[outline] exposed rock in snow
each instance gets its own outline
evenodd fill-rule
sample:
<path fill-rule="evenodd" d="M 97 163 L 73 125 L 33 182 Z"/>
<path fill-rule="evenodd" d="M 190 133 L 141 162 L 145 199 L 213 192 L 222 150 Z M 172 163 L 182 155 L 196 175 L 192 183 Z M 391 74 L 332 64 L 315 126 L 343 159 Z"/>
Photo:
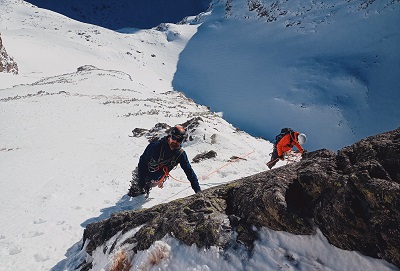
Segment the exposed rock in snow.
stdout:
<path fill-rule="evenodd" d="M 2 41 L 1 34 L 0 32 L 0 72 L 4 72 L 9 73 L 18 74 L 18 66 L 16 62 L 14 61 L 13 57 L 9 56 Z"/>

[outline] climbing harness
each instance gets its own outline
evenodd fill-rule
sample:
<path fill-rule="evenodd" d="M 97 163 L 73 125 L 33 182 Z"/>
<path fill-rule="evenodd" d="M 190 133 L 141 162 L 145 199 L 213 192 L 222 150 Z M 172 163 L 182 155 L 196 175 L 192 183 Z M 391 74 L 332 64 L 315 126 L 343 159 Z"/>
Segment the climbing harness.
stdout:
<path fill-rule="evenodd" d="M 154 159 L 153 158 L 149 161 L 148 166 L 148 170 L 151 172 L 155 172 L 166 166 L 171 166 L 173 169 L 177 164 L 177 162 L 184 150 L 183 149 L 179 149 L 179 154 L 172 157 L 166 160 L 164 157 L 164 153 L 162 144 L 160 147 L 160 155 L 157 160 L 157 161 Z"/>
<path fill-rule="evenodd" d="M 159 180 L 156 181 L 154 180 L 151 181 L 151 188 L 154 187 L 158 186 L 159 188 L 163 188 L 164 183 L 166 182 L 169 177 L 170 177 L 174 180 L 178 182 L 186 183 L 190 183 L 186 181 L 182 181 L 177 179 L 170 175 L 169 171 L 168 170 L 168 166 L 163 166 L 162 168 L 164 173 Z M 178 156 L 178 157 L 182 154 L 183 150 L 182 150 Z M 174 167 L 176 167 L 176 163 L 174 163 Z M 172 161 L 177 161 L 177 158 L 174 160 Z"/>
<path fill-rule="evenodd" d="M 159 180 L 152 180 L 151 182 L 151 186 L 150 190 L 153 186 L 154 187 L 158 186 L 159 188 L 163 188 L 163 186 L 165 182 L 168 179 L 169 175 L 168 168 L 169 167 L 165 166 L 164 165 L 163 170 L 164 173 Z"/>

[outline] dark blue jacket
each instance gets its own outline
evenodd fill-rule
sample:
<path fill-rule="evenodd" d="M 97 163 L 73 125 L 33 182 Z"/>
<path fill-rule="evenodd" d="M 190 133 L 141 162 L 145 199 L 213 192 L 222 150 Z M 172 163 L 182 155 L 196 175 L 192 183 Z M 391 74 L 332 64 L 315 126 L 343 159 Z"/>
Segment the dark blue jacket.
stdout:
<path fill-rule="evenodd" d="M 144 187 L 145 183 L 149 182 L 152 180 L 158 181 L 164 174 L 163 166 L 167 166 L 169 172 L 179 163 L 181 167 L 184 171 L 187 177 L 191 184 L 192 189 L 197 193 L 197 192 L 201 191 L 198 181 L 197 177 L 190 164 L 186 154 L 183 149 L 175 150 L 171 150 L 168 144 L 168 135 L 159 141 L 153 142 L 148 145 L 139 160 L 138 169 L 138 179 L 139 186 Z"/>

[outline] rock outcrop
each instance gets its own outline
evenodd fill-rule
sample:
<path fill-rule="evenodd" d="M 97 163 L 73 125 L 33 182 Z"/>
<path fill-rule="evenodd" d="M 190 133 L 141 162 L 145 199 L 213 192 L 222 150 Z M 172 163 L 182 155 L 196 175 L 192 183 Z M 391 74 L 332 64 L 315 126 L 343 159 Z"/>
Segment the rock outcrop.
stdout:
<path fill-rule="evenodd" d="M 205 190 L 201 193 L 147 209 L 115 213 L 108 219 L 88 225 L 84 232 L 87 253 L 91 254 L 95 249 L 120 232 L 125 233 L 134 228 L 139 228 L 125 243 L 131 244 L 134 251 L 146 249 L 169 233 L 187 245 L 195 244 L 199 247 L 219 246 L 224 247 L 241 244 L 251 250 L 254 242 L 258 237 L 257 228 L 264 227 L 296 234 L 313 234 L 318 227 L 332 244 L 342 249 L 355 250 L 372 257 L 384 259 L 400 267 L 400 128 L 393 131 L 367 138 L 336 153 L 328 150 L 319 150 L 305 154 L 302 161 L 237 180 L 225 185 Z M 89 267 L 91 263 L 87 263 L 81 266 Z"/>
<path fill-rule="evenodd" d="M 1 32 L 0 35 L 0 72 L 4 72 L 9 73 L 18 74 L 18 66 L 17 64 L 12 57 L 8 55 L 6 50 L 3 44 L 1 36 Z"/>

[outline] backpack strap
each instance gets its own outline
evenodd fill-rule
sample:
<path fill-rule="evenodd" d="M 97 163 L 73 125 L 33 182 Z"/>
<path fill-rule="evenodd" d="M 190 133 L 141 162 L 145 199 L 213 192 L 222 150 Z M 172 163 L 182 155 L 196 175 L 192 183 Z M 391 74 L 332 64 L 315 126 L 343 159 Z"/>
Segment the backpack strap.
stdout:
<path fill-rule="evenodd" d="M 294 132 L 291 131 L 289 134 L 290 136 L 290 144 L 294 143 L 292 142 L 295 141 L 294 136 Z"/>
<path fill-rule="evenodd" d="M 177 161 L 184 151 L 181 147 L 179 150 L 179 154 L 172 159 L 171 163 L 172 167 L 175 167 L 177 165 Z"/>
<path fill-rule="evenodd" d="M 160 145 L 156 148 L 155 148 L 153 153 L 155 152 L 159 152 L 159 156 L 157 160 L 151 159 L 148 164 L 148 169 L 150 172 L 154 172 L 157 171 L 164 166 L 163 164 L 164 156 L 164 152 L 162 146 L 162 144 L 158 144 Z M 152 153 L 151 157 L 153 155 Z"/>

